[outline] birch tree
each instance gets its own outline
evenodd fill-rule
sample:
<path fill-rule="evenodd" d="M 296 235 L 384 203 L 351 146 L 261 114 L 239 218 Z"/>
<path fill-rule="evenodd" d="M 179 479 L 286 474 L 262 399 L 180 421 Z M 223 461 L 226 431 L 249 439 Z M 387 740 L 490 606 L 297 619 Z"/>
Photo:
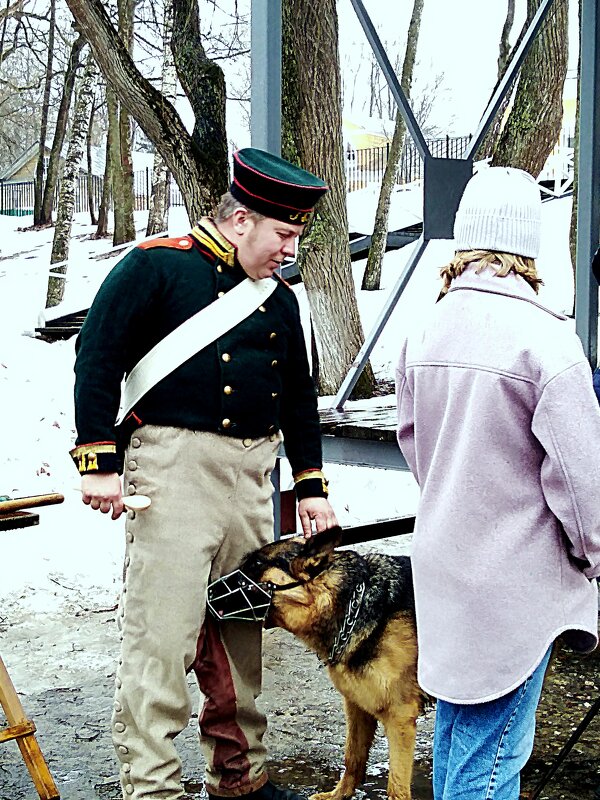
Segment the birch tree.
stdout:
<path fill-rule="evenodd" d="M 380 191 L 367 263 L 362 283 L 362 290 L 378 290 L 380 286 L 382 265 L 387 243 L 390 201 L 404 144 L 406 128 L 402 115 L 399 110 L 396 115 L 395 127 L 389 151 Z M 401 85 L 406 97 L 410 98 L 424 0 L 414 0 L 408 31 L 406 49 L 402 68 Z"/>
<path fill-rule="evenodd" d="M 85 71 L 77 94 L 68 148 L 62 175 L 57 217 L 50 260 L 51 264 L 66 261 L 68 258 L 74 208 L 76 183 L 84 151 L 87 127 L 97 73 L 96 67 L 91 51 L 87 58 Z M 50 307 L 58 304 L 63 299 L 65 279 L 51 276 L 49 280 L 46 306 Z M 65 265 L 56 268 L 56 271 L 66 275 L 67 269 Z"/>
<path fill-rule="evenodd" d="M 81 53 L 85 45 L 85 39 L 79 34 L 71 46 L 68 62 L 63 83 L 53 138 L 46 173 L 46 178 L 44 186 L 40 225 L 52 225 L 52 218 L 55 194 L 60 165 L 61 154 L 66 134 L 77 72 L 80 66 Z"/>

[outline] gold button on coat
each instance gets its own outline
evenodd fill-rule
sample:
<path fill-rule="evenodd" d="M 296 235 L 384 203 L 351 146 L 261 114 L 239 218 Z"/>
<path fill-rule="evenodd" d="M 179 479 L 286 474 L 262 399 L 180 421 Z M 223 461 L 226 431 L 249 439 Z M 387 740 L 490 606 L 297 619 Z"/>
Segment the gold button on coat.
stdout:
<path fill-rule="evenodd" d="M 271 395 L 273 399 L 277 398 L 278 397 L 278 393 L 276 392 L 272 392 Z"/>
<path fill-rule="evenodd" d="M 221 265 L 217 265 L 216 270 L 218 271 L 216 272 L 222 273 L 223 271 Z"/>
<path fill-rule="evenodd" d="M 228 353 L 223 353 L 222 356 L 222 360 L 225 362 L 230 362 L 231 360 L 231 355 Z"/>
<path fill-rule="evenodd" d="M 276 338 L 277 337 L 277 333 L 275 332 L 271 332 L 269 338 L 272 340 Z"/>
<path fill-rule="evenodd" d="M 224 296 L 225 292 L 221 291 L 219 293 L 218 291 L 217 297 L 220 298 Z"/>
<path fill-rule="evenodd" d="M 249 447 L 252 445 L 252 440 L 253 439 L 247 438 L 243 440 L 243 443 L 244 447 L 248 448 Z"/>
<path fill-rule="evenodd" d="M 257 309 L 261 312 L 266 312 L 266 308 L 262 305 Z"/>
<path fill-rule="evenodd" d="M 233 393 L 233 389 L 231 386 L 227 385 L 228 386 L 225 386 L 223 390 L 225 395 L 230 395 Z"/>
<path fill-rule="evenodd" d="M 273 367 L 276 367 L 278 365 L 278 361 L 277 360 L 273 360 L 271 363 L 272 368 Z"/>
<path fill-rule="evenodd" d="M 230 419 L 226 418 L 222 420 L 222 424 L 223 428 L 229 428 L 231 425 L 232 424 Z"/>

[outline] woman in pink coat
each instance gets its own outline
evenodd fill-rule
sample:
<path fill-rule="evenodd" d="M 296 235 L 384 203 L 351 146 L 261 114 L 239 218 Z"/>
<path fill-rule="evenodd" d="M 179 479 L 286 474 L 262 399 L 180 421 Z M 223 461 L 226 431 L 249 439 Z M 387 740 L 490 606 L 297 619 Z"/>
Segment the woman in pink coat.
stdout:
<path fill-rule="evenodd" d="M 456 256 L 442 271 L 443 289 L 427 325 L 404 344 L 397 369 L 398 442 L 421 491 L 412 550 L 419 646 L 419 681 L 424 690 L 438 699 L 434 743 L 434 800 L 518 800 L 519 774 L 532 749 L 537 704 L 552 645 L 559 635 L 577 651 L 592 651 L 598 643 L 598 593 L 596 579 L 600 574 L 600 411 L 593 391 L 590 369 L 571 322 L 537 302 L 540 280 L 534 263 L 539 251 L 541 204 L 538 186 L 530 175 L 519 170 L 498 167 L 481 170 L 467 184 L 455 221 Z"/>

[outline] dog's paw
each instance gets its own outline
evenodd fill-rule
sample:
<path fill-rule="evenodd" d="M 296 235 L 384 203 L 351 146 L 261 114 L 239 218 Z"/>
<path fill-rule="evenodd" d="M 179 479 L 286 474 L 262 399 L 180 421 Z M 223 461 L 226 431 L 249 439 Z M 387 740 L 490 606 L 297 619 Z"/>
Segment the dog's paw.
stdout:
<path fill-rule="evenodd" d="M 344 795 L 335 791 L 316 793 L 310 796 L 308 800 L 344 800 Z"/>

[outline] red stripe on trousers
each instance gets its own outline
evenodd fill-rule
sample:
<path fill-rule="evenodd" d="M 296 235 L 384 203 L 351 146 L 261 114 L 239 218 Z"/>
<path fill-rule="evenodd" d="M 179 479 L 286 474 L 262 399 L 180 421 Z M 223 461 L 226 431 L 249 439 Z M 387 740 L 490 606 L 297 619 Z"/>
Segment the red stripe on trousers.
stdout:
<path fill-rule="evenodd" d="M 206 699 L 199 721 L 200 730 L 203 736 L 215 739 L 215 745 L 212 762 L 212 769 L 221 775 L 218 788 L 229 791 L 238 789 L 250 782 L 249 778 L 250 764 L 247 757 L 248 742 L 244 733 L 236 721 L 237 711 L 237 698 L 226 651 L 220 636 L 217 624 L 207 616 L 199 636 L 196 658 L 192 667 L 196 675 L 200 689 Z"/>

